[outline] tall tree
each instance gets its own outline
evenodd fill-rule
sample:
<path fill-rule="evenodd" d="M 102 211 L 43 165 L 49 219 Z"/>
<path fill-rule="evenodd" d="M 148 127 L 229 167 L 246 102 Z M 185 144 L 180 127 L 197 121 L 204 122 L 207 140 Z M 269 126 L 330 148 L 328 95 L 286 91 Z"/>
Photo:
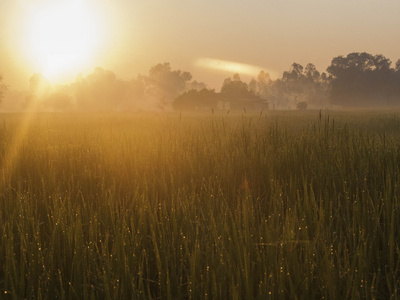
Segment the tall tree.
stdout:
<path fill-rule="evenodd" d="M 289 71 L 284 72 L 281 79 L 276 80 L 273 84 L 271 90 L 272 99 L 274 107 L 290 108 L 297 107 L 298 103 L 303 102 L 312 107 L 319 108 L 326 105 L 326 96 L 328 87 L 326 75 L 325 73 L 321 74 L 312 63 L 308 63 L 305 68 L 300 63 L 293 63 Z"/>
<path fill-rule="evenodd" d="M 4 82 L 2 75 L 0 75 L 0 103 L 2 99 L 3 99 L 5 91 L 6 91 L 7 87 Z"/>
<path fill-rule="evenodd" d="M 336 57 L 332 60 L 331 65 L 327 68 L 327 72 L 331 75 L 331 103 L 349 106 L 382 106 L 400 104 L 396 90 L 396 87 L 399 83 L 395 75 L 395 69 L 391 69 L 391 61 L 382 55 L 373 55 L 364 52 L 362 53 L 349 53 L 346 57 L 340 56 Z"/>
<path fill-rule="evenodd" d="M 83 78 L 78 78 L 72 86 L 72 88 L 78 107 L 85 110 L 112 110 L 117 108 L 123 100 L 127 89 L 125 82 L 117 78 L 115 74 L 111 71 L 100 68 L 96 68 L 94 72 Z"/>
<path fill-rule="evenodd" d="M 221 88 L 221 95 L 225 96 L 229 98 L 244 98 L 254 96 L 254 94 L 250 91 L 248 86 L 246 82 L 241 81 L 240 76 L 239 74 L 234 74 L 233 76 L 225 79 Z"/>
<path fill-rule="evenodd" d="M 257 77 L 257 81 L 253 78 L 249 83 L 248 87 L 249 91 L 250 91 L 261 98 L 266 100 L 270 98 L 270 90 L 272 82 L 269 73 L 268 73 L 264 71 L 260 71 L 259 75 Z"/>
<path fill-rule="evenodd" d="M 303 72 L 303 66 L 297 63 L 293 63 L 290 70 L 283 73 L 283 80 L 286 81 L 298 81 L 304 77 Z"/>
<path fill-rule="evenodd" d="M 173 108 L 177 110 L 199 110 L 216 109 L 218 104 L 218 94 L 213 90 L 206 89 L 198 90 L 192 89 L 180 95 L 174 100 L 173 104 Z"/>
<path fill-rule="evenodd" d="M 161 64 L 161 63 L 152 67 L 149 72 L 149 76 L 146 78 L 146 84 L 147 94 L 152 97 L 157 101 L 160 102 L 159 106 L 169 106 L 175 98 L 181 93 L 185 91 L 188 84 L 192 78 L 192 75 L 188 72 L 183 72 L 180 70 L 172 70 L 169 62 Z"/>
<path fill-rule="evenodd" d="M 305 76 L 309 81 L 316 82 L 320 79 L 320 73 L 312 63 L 308 63 L 304 71 L 304 74 Z"/>

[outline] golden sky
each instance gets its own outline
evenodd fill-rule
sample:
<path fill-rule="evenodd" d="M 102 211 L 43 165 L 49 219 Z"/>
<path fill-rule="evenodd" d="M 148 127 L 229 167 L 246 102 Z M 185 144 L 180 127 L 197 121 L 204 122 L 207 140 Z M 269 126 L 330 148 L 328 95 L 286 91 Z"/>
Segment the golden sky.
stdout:
<path fill-rule="evenodd" d="M 112 70 L 121 78 L 128 79 L 140 73 L 146 75 L 150 67 L 158 63 L 170 62 L 173 69 L 179 69 L 191 72 L 194 78 L 218 89 L 224 79 L 236 72 L 242 73 L 242 78 L 246 80 L 257 75 L 258 70 L 265 70 L 274 77 L 279 76 L 295 62 L 305 65 L 310 62 L 315 64 L 320 71 L 324 71 L 333 57 L 354 52 L 368 52 L 372 54 L 382 54 L 396 62 L 400 57 L 400 1 L 396 0 L 248 0 L 171 0 L 167 1 L 155 0 L 137 1 L 128 0 L 0 0 L 0 73 L 12 89 L 22 89 L 28 86 L 30 76 L 36 72 L 44 74 L 52 83 L 73 81 L 78 73 L 88 74 L 97 66 Z"/>

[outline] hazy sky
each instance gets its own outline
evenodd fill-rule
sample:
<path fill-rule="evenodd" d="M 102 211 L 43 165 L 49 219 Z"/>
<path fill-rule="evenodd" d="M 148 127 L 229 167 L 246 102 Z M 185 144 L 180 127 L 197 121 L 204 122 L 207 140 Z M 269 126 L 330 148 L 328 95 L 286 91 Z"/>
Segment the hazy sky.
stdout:
<path fill-rule="evenodd" d="M 197 81 L 203 81 L 213 88 L 219 88 L 224 78 L 232 75 L 233 69 L 226 63 L 217 63 L 221 60 L 254 66 L 243 70 L 244 73 L 253 73 L 258 69 L 270 72 L 273 77 L 280 76 L 294 61 L 304 65 L 310 62 L 314 63 L 320 71 L 324 71 L 333 57 L 354 52 L 368 52 L 372 54 L 383 54 L 395 63 L 400 57 L 400 0 L 232 0 L 148 0 L 144 1 L 124 0 L 0 0 L 0 73 L 12 88 L 26 88 L 31 73 L 42 72 L 52 64 L 52 72 L 57 74 L 53 79 L 73 80 L 79 72 L 86 74 L 92 71 L 94 67 L 99 66 L 112 70 L 121 78 L 128 79 L 140 73 L 146 74 L 151 66 L 161 62 L 170 62 L 173 69 L 189 70 Z M 57 31 L 63 31 L 61 35 L 73 41 L 68 53 L 61 53 L 55 44 Z M 71 7 L 56 6 L 48 8 L 56 2 L 79 3 L 76 8 L 85 12 L 75 15 Z M 53 52 L 39 53 L 43 47 L 54 48 Z M 61 21 L 69 25 L 48 25 Z M 242 79 L 249 80 L 251 75 L 242 75 Z M 75 40 L 70 35 L 82 35 Z M 45 35 L 39 33 L 40 29 L 46 31 Z M 71 62 L 61 59 L 68 56 Z M 48 35 L 53 40 L 47 44 Z M 35 45 L 33 38 L 42 45 Z M 217 70 L 218 66 L 227 70 Z M 73 32 L 67 33 L 70 27 Z"/>

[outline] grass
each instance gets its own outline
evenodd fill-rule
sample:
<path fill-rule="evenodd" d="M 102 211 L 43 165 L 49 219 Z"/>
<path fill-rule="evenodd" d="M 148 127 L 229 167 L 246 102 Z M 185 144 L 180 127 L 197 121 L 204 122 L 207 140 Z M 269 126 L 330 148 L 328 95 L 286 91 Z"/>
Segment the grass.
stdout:
<path fill-rule="evenodd" d="M 0 298 L 9 299 L 35 298 L 84 299 L 325 299 L 348 298 L 382 299 L 399 298 L 400 278 L 400 143 L 400 115 L 396 112 L 279 112 L 264 114 L 223 115 L 81 114 L 40 114 L 28 117 L 23 115 L 1 115 L 0 120 L 0 235 Z"/>

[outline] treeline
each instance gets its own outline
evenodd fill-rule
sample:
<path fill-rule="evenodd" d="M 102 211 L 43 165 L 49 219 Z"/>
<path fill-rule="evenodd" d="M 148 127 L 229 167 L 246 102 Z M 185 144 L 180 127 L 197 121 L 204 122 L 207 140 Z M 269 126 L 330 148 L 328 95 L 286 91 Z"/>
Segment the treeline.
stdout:
<path fill-rule="evenodd" d="M 393 67 L 391 61 L 382 55 L 372 55 L 368 53 L 351 53 L 346 56 L 335 57 L 324 73 L 319 72 L 312 63 L 303 66 L 294 62 L 288 71 L 283 72 L 282 77 L 275 80 L 271 79 L 268 73 L 261 71 L 258 76 L 247 83 L 242 81 L 238 73 L 225 79 L 219 92 L 207 88 L 205 84 L 194 80 L 189 72 L 172 69 L 169 63 L 157 64 L 150 69 L 147 75 L 140 75 L 130 80 L 119 79 L 114 72 L 97 67 L 92 73 L 86 76 L 78 76 L 73 83 L 63 86 L 51 86 L 41 74 L 35 74 L 31 77 L 29 92 L 13 93 L 12 109 L 61 110 L 107 111 L 112 110 L 201 110 L 218 109 L 223 110 L 246 109 L 296 109 L 334 107 L 391 107 L 400 105 L 400 59 Z M 0 100 L 6 89 L 4 82 L 0 76 Z"/>
<path fill-rule="evenodd" d="M 188 72 L 183 72 L 179 70 L 172 70 L 169 63 L 154 65 L 147 75 L 140 75 L 130 80 L 123 80 L 118 78 L 114 72 L 100 68 L 96 68 L 92 73 L 85 77 L 79 75 L 74 82 L 69 85 L 52 87 L 42 75 L 38 74 L 34 74 L 30 80 L 30 88 L 27 96 L 21 99 L 21 104 L 24 109 L 55 110 L 109 111 L 110 110 L 152 110 L 169 109 L 172 105 L 173 100 L 182 93 L 188 90 L 206 88 L 205 84 L 192 80 L 192 75 Z"/>
<path fill-rule="evenodd" d="M 261 71 L 257 79 L 253 79 L 247 84 L 241 81 L 237 74 L 231 79 L 226 79 L 219 94 L 212 90 L 196 91 L 189 91 L 178 97 L 174 103 L 176 108 L 183 109 L 202 108 L 200 104 L 207 106 L 217 106 L 218 102 L 229 100 L 234 103 L 239 103 L 243 107 L 247 106 L 254 107 L 255 99 L 260 99 L 259 103 L 267 103 L 269 108 L 278 109 L 296 109 L 335 107 L 387 107 L 400 106 L 400 59 L 392 68 L 392 62 L 382 55 L 373 55 L 366 53 L 351 53 L 345 57 L 341 56 L 335 57 L 325 72 L 319 72 L 313 64 L 309 63 L 304 67 L 297 63 L 293 63 L 289 71 L 283 73 L 282 78 L 271 80 L 268 73 Z"/>
<path fill-rule="evenodd" d="M 173 103 L 173 108 L 176 110 L 208 110 L 212 109 L 225 110 L 236 110 L 245 108 L 250 109 L 263 109 L 268 108 L 268 103 L 265 97 L 258 93 L 258 83 L 261 88 L 261 84 L 268 85 L 270 80 L 268 74 L 262 71 L 259 76 L 259 81 L 257 82 L 254 80 L 248 84 L 242 81 L 239 74 L 235 74 L 231 77 L 225 79 L 219 93 L 209 89 L 195 90 L 191 90 L 184 93 L 177 97 Z"/>
<path fill-rule="evenodd" d="M 382 55 L 373 55 L 366 53 L 351 53 L 346 57 L 340 56 L 333 59 L 331 65 L 326 69 L 330 76 L 330 99 L 332 103 L 345 106 L 396 106 L 400 105 L 400 58 L 393 68 L 390 60 Z"/>
<path fill-rule="evenodd" d="M 3 98 L 4 94 L 7 89 L 7 87 L 3 80 L 3 77 L 0 73 L 0 102 Z"/>

